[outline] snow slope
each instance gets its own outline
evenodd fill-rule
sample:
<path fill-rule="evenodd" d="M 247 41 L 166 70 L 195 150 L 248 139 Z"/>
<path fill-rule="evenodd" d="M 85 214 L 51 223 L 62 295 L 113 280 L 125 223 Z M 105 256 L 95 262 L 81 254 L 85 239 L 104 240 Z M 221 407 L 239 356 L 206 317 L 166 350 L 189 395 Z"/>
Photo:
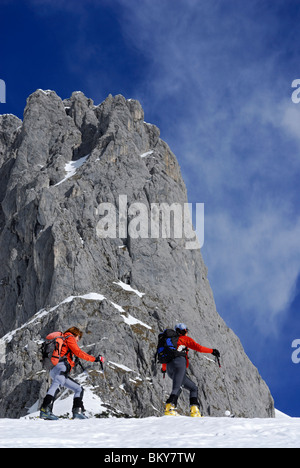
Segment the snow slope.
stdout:
<path fill-rule="evenodd" d="M 7 419 L 0 419 L 0 448 L 46 448 L 82 448 L 95 448 L 100 447 L 108 449 L 125 448 L 160 448 L 166 450 L 174 449 L 209 448 L 300 448 L 300 418 L 251 419 L 225 418 L 192 418 L 184 416 L 176 417 L 153 417 L 141 419 L 107 418 L 108 419 L 68 420 L 49 421 L 22 419 L 17 420 Z"/>
<path fill-rule="evenodd" d="M 28 415 L 20 419 L 0 419 L 0 448 L 99 448 L 114 449 L 161 448 L 165 451 L 173 449 L 209 448 L 300 448 L 300 418 L 291 418 L 277 411 L 274 419 L 215 418 L 211 417 L 191 418 L 186 416 L 170 417 L 159 417 L 163 408 L 158 409 L 158 417 L 152 417 L 140 419 L 132 418 L 119 418 L 115 417 L 101 418 L 95 416 L 107 411 L 100 397 L 93 392 L 93 388 L 89 383 L 88 373 L 83 373 L 75 378 L 85 387 L 84 404 L 90 419 L 83 420 L 60 419 L 56 421 L 45 421 L 38 418 L 37 403 L 30 409 Z M 54 404 L 54 413 L 59 416 L 70 417 L 73 395 L 66 389 Z"/>

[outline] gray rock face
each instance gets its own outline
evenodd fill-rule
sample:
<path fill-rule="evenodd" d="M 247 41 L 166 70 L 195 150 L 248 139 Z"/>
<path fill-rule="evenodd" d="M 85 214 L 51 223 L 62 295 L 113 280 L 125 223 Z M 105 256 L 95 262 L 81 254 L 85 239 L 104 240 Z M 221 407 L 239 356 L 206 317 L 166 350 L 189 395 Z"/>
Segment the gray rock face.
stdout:
<path fill-rule="evenodd" d="M 22 122 L 12 115 L 0 116 L 0 323 L 0 417 L 19 417 L 26 414 L 28 408 L 45 395 L 48 383 L 40 363 L 40 342 L 49 332 L 77 326 L 85 332 L 80 347 L 94 355 L 101 353 L 106 357 L 106 381 L 97 373 L 91 374 L 101 399 L 126 415 L 141 417 L 160 414 L 164 405 L 163 390 L 170 392 L 170 381 L 155 373 L 151 365 L 156 348 L 157 334 L 178 321 L 188 323 L 190 336 L 202 345 L 220 349 L 225 368 L 219 369 L 209 356 L 190 351 L 190 377 L 198 383 L 203 415 L 222 416 L 228 407 L 227 387 L 233 410 L 238 417 L 274 417 L 273 400 L 266 385 L 246 355 L 238 339 L 217 313 L 200 249 L 186 249 L 186 236 L 150 236 L 151 220 L 162 216 L 153 211 L 154 204 L 182 207 L 188 200 L 177 159 L 161 137 L 157 127 L 144 122 L 144 113 L 139 102 L 111 95 L 97 107 L 80 92 L 73 93 L 72 98 L 62 101 L 55 92 L 38 90 L 29 97 Z M 183 392 L 179 407 L 185 413 L 188 408 L 188 395 Z M 148 225 L 140 216 L 144 208 L 148 212 Z M 108 235 L 111 218 L 115 236 Z M 103 234 L 105 223 L 108 237 Z M 108 206 L 112 209 L 108 218 Z"/>

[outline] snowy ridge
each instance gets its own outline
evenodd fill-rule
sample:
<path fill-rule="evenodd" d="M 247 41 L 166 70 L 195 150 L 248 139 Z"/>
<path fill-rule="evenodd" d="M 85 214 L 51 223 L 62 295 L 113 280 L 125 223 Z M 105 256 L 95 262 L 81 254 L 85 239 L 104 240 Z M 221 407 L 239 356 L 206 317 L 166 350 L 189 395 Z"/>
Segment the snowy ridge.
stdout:
<path fill-rule="evenodd" d="M 241 419 L 204 417 L 204 418 L 192 418 L 185 416 L 176 417 L 152 417 L 141 419 L 108 418 L 80 420 L 69 420 L 61 419 L 57 421 L 29 420 L 28 417 L 17 420 L 9 419 L 0 419 L 0 448 L 17 448 L 21 447 L 36 448 L 78 448 L 82 447 L 89 448 L 163 448 L 165 453 L 173 449 L 208 448 L 300 448 L 300 418 L 281 417 L 273 419 Z M 85 396 L 86 406 L 90 408 L 98 405 L 98 412 L 101 403 L 92 397 L 87 392 Z"/>
<path fill-rule="evenodd" d="M 66 303 L 72 302 L 75 298 L 80 298 L 85 300 L 102 301 L 107 298 L 103 295 L 95 292 L 91 292 L 83 295 L 70 296 L 65 299 L 59 304 L 54 306 L 48 310 L 46 309 L 42 309 L 36 313 L 33 317 L 24 324 L 18 328 L 8 333 L 0 339 L 0 348 L 1 344 L 10 342 L 15 334 L 21 330 L 25 328 L 36 321 L 53 312 L 61 306 Z M 146 328 L 151 329 L 151 327 L 143 322 L 135 318 L 129 314 L 119 305 L 111 301 L 109 301 L 113 306 L 115 308 L 121 313 L 122 317 L 127 324 L 132 325 L 139 324 Z M 134 289 L 130 286 L 120 281 L 118 283 L 114 282 L 113 283 L 121 286 L 125 290 L 129 292 L 135 292 L 140 298 L 145 294 Z"/>
<path fill-rule="evenodd" d="M 101 301 L 105 299 L 105 296 L 95 293 L 88 293 L 90 294 L 75 296 L 70 296 L 63 300 L 62 302 L 48 310 L 42 309 L 35 314 L 32 318 L 20 327 L 8 333 L 3 337 L 1 338 L 0 342 L 4 342 L 9 343 L 17 332 L 25 328 L 29 325 L 49 314 L 54 311 L 62 305 L 66 303 L 72 302 L 76 298 L 80 298 L 88 300 L 96 300 Z"/>

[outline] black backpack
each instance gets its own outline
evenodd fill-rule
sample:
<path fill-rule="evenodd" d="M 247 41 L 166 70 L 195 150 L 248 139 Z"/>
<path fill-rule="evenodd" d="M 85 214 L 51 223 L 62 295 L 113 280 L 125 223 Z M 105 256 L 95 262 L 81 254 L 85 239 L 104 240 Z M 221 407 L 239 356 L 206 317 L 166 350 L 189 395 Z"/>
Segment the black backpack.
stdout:
<path fill-rule="evenodd" d="M 177 343 L 180 336 L 177 332 L 171 329 L 167 329 L 158 335 L 158 342 L 156 356 L 157 361 L 162 364 L 166 364 L 176 357 L 181 356 L 186 356 L 186 351 L 177 351 Z"/>

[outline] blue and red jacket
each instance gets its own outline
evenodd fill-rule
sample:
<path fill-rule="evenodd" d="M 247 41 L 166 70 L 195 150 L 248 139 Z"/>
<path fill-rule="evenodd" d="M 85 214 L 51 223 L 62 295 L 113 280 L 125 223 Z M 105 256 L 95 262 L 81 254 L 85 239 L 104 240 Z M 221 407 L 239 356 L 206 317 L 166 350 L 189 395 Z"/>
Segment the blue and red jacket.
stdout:
<path fill-rule="evenodd" d="M 188 354 L 189 349 L 202 353 L 206 353 L 211 354 L 213 351 L 213 349 L 202 346 L 196 342 L 196 341 L 189 337 L 185 335 L 186 336 L 180 336 L 177 343 L 177 350 L 180 351 L 185 351 L 186 353 L 186 365 L 187 369 L 189 367 L 189 363 Z M 165 372 L 166 370 L 167 364 L 162 364 L 162 371 Z"/>

